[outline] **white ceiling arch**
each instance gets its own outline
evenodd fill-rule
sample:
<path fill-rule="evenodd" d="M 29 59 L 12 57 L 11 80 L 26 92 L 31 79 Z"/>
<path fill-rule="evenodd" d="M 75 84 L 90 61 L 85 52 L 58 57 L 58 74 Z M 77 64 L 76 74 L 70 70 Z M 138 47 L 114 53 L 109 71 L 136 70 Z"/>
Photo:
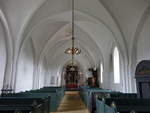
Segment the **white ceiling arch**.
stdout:
<path fill-rule="evenodd" d="M 78 26 L 82 31 L 84 33 L 88 35 L 94 43 L 93 42 L 93 45 L 88 45 L 91 47 L 94 45 L 98 45 L 97 46 L 98 51 L 102 51 L 103 52 L 97 52 L 103 54 L 106 50 L 107 46 L 105 42 L 105 46 L 103 42 L 111 41 L 115 41 L 118 45 L 121 51 L 120 52 L 124 55 L 122 56 L 126 56 L 126 50 L 124 42 L 120 32 L 112 18 L 102 5 L 98 4 L 97 6 L 96 3 L 101 3 L 97 0 L 92 1 L 92 2 L 93 5 L 93 2 L 96 6 L 96 7 L 88 9 L 87 10 L 79 4 L 79 7 L 78 5 L 75 12 L 76 22 L 76 26 Z M 40 29 L 42 25 L 51 25 L 48 23 L 63 23 L 59 25 L 58 25 L 56 29 L 51 35 L 47 32 L 47 34 L 43 33 L 45 32 L 41 32 L 41 37 L 43 34 L 43 38 L 46 34 L 47 36 L 49 38 L 45 38 L 45 43 L 42 44 L 45 46 L 40 45 L 41 48 L 41 51 L 39 51 L 39 54 L 37 54 L 36 53 L 41 61 L 41 56 L 44 56 L 43 51 L 51 49 L 50 46 L 50 45 L 56 38 L 53 39 L 54 35 L 67 23 L 70 23 L 71 19 L 71 15 L 70 6 L 64 9 L 58 8 L 58 9 L 54 7 L 48 7 L 48 4 L 46 8 L 44 6 L 46 4 L 44 4 L 40 7 L 43 8 L 41 12 L 41 10 L 40 8 L 29 22 L 27 28 L 24 30 L 22 44 L 24 40 L 25 40 L 32 37 L 33 38 L 32 39 L 37 41 L 38 38 L 36 36 L 34 39 L 33 35 L 35 31 L 35 30 Z M 39 45 L 36 46 L 35 42 L 34 44 L 35 44 L 36 51 L 40 50 L 39 48 L 37 48 Z M 48 26 L 47 29 L 51 29 L 52 26 Z M 48 1 L 50 2 L 54 2 L 56 1 L 50 0 Z M 45 10 L 46 12 L 43 14 L 41 13 Z M 46 9 L 47 7 L 48 9 L 48 13 L 46 13 L 47 11 Z M 41 29 L 41 31 L 45 31 L 45 29 Z M 97 14 L 92 14 L 93 11 L 93 13 L 95 12 Z M 98 14 L 98 11 L 100 11 L 100 14 Z M 59 41 L 61 39 L 59 39 L 55 41 Z M 48 44 L 49 41 L 47 40 L 50 40 L 50 43 Z M 83 0 L 83 1 L 82 2 L 87 2 Z M 90 3 L 91 1 L 87 1 Z M 68 0 L 64 0 L 67 1 L 68 3 Z M 78 1 L 79 3 L 81 2 L 79 1 Z M 101 9 L 103 9 L 103 10 L 99 10 Z M 89 41 L 88 39 L 87 43 Z M 57 1 L 59 4 L 58 0 Z M 55 9 L 50 9 L 53 8 Z M 89 10 L 89 14 L 88 12 Z M 39 18 L 38 16 L 39 14 Z M 103 33 L 103 37 L 102 35 Z"/>
<path fill-rule="evenodd" d="M 143 13 L 137 26 L 136 30 L 134 34 L 132 48 L 130 55 L 131 53 L 131 58 L 129 59 L 133 62 L 129 62 L 132 63 L 129 65 L 134 66 L 135 66 L 137 62 L 136 61 L 137 59 L 136 58 L 137 52 L 136 54 L 137 50 L 137 43 L 140 37 L 140 34 L 144 26 L 146 21 L 150 15 L 149 11 L 150 13 L 150 3 L 145 9 Z"/>
<path fill-rule="evenodd" d="M 48 39 L 50 40 L 48 40 L 46 45 L 45 43 L 45 46 L 42 52 L 41 53 L 42 57 L 43 56 L 48 53 L 51 53 L 53 49 L 54 51 L 56 50 L 60 48 L 62 48 L 58 46 L 59 42 L 64 41 L 68 42 L 66 41 L 69 40 L 69 37 L 65 37 L 65 35 L 63 38 L 62 34 L 64 33 L 64 30 L 67 25 L 66 25 L 60 29 L 57 33 L 54 34 L 56 35 L 52 35 L 54 36 Z M 91 38 L 86 38 L 90 36 L 86 35 L 86 37 L 85 35 L 86 39 L 80 39 L 81 38 L 80 35 L 75 36 L 80 38 L 78 39 L 77 38 L 77 43 L 76 43 L 77 45 L 79 41 L 80 42 L 82 43 L 79 45 L 84 45 L 85 47 L 83 48 L 88 48 L 87 51 L 89 51 L 90 54 L 90 48 L 87 47 L 93 45 L 91 52 L 92 54 L 94 54 L 93 52 L 97 51 L 96 52 L 97 54 L 95 55 L 96 57 L 92 57 L 94 58 L 92 59 L 97 59 L 95 58 L 98 57 L 98 58 L 102 57 L 102 54 L 99 47 L 97 45 Z M 78 29 L 80 28 L 75 28 L 79 30 L 77 32 L 82 30 Z M 56 47 L 55 49 L 56 44 L 59 48 Z M 69 44 L 66 46 L 70 45 L 71 47 L 71 44 Z M 49 51 L 50 49 L 51 51 L 51 52 Z M 93 50 L 95 51 L 92 51 Z"/>
<path fill-rule="evenodd" d="M 46 1 L 45 4 L 43 4 L 43 7 L 42 6 L 36 11 L 36 14 L 34 15 L 33 18 L 30 20 L 33 21 L 34 19 L 32 19 L 36 17 L 35 15 L 37 15 L 38 12 L 40 13 L 40 11 L 39 10 L 41 10 L 41 8 L 43 8 L 46 3 Z M 33 26 L 31 27 L 30 30 L 28 28 L 27 31 L 32 31 L 31 28 L 35 28 L 33 27 L 35 25 L 37 24 L 37 22 L 33 22 L 33 23 L 31 22 Z M 78 10 L 80 10 L 80 11 L 77 12 L 84 12 L 81 10 L 82 8 L 80 8 L 77 6 Z M 61 15 L 61 14 L 64 10 L 61 11 L 55 15 L 60 14 Z M 94 2 L 96 3 L 96 2 L 100 2 L 96 0 L 95 1 L 93 1 L 93 4 Z M 48 17 L 47 17 L 43 19 L 44 20 L 44 19 L 48 19 Z M 53 17 L 54 15 L 50 16 L 49 17 Z M 25 33 L 31 34 L 30 33 L 26 32 Z M 102 7 L 99 3 L 100 7 Z M 99 18 L 96 19 L 101 20 Z M 38 21 L 39 24 L 41 20 L 40 21 Z M 54 2 L 53 0 L 51 2 Z M 47 1 L 47 2 L 50 2 L 50 1 Z M 68 3 L 67 5 L 71 3 Z M 83 15 L 84 13 L 81 14 Z M 94 18 L 96 17 L 93 16 Z M 79 1 L 77 1 L 78 3 Z M 49 7 L 50 9 L 51 7 Z M 42 18 L 39 18 L 42 19 Z M 63 19 L 61 18 L 61 19 Z M 57 1 L 58 2 L 58 1 Z M 69 7 L 70 8 L 70 7 Z M 68 9 L 67 9 L 68 10 Z M 104 9 L 103 9 L 104 10 Z M 105 12 L 106 13 L 106 12 Z M 34 16 L 35 16 L 35 17 Z M 66 16 L 65 16 L 66 17 Z M 109 19 L 110 20 L 110 19 Z M 33 23 L 34 23 L 34 24 Z M 25 36 L 26 37 L 26 36 Z M 27 37 L 28 37 L 28 36 Z"/>
<path fill-rule="evenodd" d="M 48 44 L 48 46 L 46 47 L 48 49 L 48 48 L 51 48 L 49 47 L 50 44 Z M 77 22 L 79 24 L 80 23 L 80 25 L 81 25 L 82 22 Z M 44 53 L 41 53 L 41 55 L 44 55 Z M 96 43 L 92 45 L 97 45 Z M 51 40 L 53 39 L 56 39 L 51 37 L 52 38 Z M 50 42 L 55 43 L 53 41 Z M 100 50 L 100 46 L 98 50 Z M 96 28 L 96 29 L 98 29 Z M 84 23 L 84 22 L 83 23 Z M 81 26 L 80 26 L 81 27 Z M 107 28 L 106 28 L 107 29 Z M 100 34 L 99 35 L 100 35 Z M 114 40 L 114 39 L 113 39 Z"/>
<path fill-rule="evenodd" d="M 109 53 L 113 44 L 117 46 L 120 52 L 123 57 L 123 61 L 125 64 L 125 68 L 128 68 L 125 71 L 127 79 L 128 81 L 130 75 L 135 75 L 130 71 L 134 70 L 134 64 L 136 63 L 136 58 L 137 42 L 143 36 L 139 37 L 146 31 L 144 31 L 146 23 L 149 18 L 150 4 L 150 0 L 98 0 L 75 0 L 75 6 L 76 28 L 78 33 L 75 33 L 78 39 L 81 35 L 81 39 L 76 40 L 80 42 L 77 46 L 81 47 L 85 51 L 86 55 L 79 59 L 81 60 L 85 57 L 83 62 L 85 65 L 85 61 L 94 62 L 98 61 L 98 58 L 102 56 L 102 59 L 104 59 L 104 65 L 107 64 Z M 7 63 L 12 63 L 11 66 L 6 73 L 10 74 L 10 73 L 15 76 L 15 71 L 18 63 L 17 62 L 19 55 L 21 52 L 22 47 L 26 40 L 32 38 L 35 50 L 35 56 L 40 57 L 42 56 L 47 57 L 47 61 L 52 55 L 53 62 L 58 62 L 63 63 L 57 67 L 59 68 L 69 60 L 63 55 L 61 60 L 55 61 L 60 58 L 59 53 L 62 50 L 61 47 L 69 47 L 66 45 L 70 45 L 69 38 L 65 39 L 63 33 L 58 33 L 59 30 L 66 30 L 63 27 L 70 23 L 71 19 L 71 0 L 14 0 L 0 0 L 0 9 L 2 9 L 5 14 L 0 14 L 2 20 L 3 16 L 7 17 L 3 20 L 6 31 L 5 31 L 8 36 L 11 43 L 8 42 L 9 46 L 9 50 L 8 53 L 12 55 L 8 55 L 11 61 Z M 56 54 L 54 54 L 54 50 L 58 50 Z M 36 59 L 36 63 L 40 62 L 38 57 L 38 62 Z M 130 65 L 133 65 L 133 67 L 129 68 Z M 13 83 L 13 76 L 12 77 L 12 85 Z M 108 75 L 107 71 L 105 74 Z M 55 36 L 57 33 L 57 37 Z M 52 63 L 49 64 L 52 65 Z"/>
<path fill-rule="evenodd" d="M 5 39 L 4 37 L 6 48 L 6 63 L 5 70 L 4 74 L 5 72 L 4 81 L 5 84 L 4 85 L 8 84 L 10 85 L 12 81 L 12 80 L 11 76 L 12 78 L 13 64 L 13 50 L 14 52 L 13 47 L 13 41 L 11 35 L 11 33 L 9 27 L 8 22 L 5 15 L 1 9 L 0 10 L 0 21 L 4 29 L 3 28 L 5 35 Z"/>
<path fill-rule="evenodd" d="M 40 24 L 38 25 L 41 26 Z M 52 21 L 51 19 L 50 21 Z M 32 30 L 31 30 L 32 33 Z M 63 21 L 61 20 L 61 21 Z M 35 27 L 35 28 L 37 28 Z M 55 19 L 56 20 L 56 19 Z M 39 23 L 40 23 L 40 22 Z M 29 33 L 30 34 L 30 33 Z"/>

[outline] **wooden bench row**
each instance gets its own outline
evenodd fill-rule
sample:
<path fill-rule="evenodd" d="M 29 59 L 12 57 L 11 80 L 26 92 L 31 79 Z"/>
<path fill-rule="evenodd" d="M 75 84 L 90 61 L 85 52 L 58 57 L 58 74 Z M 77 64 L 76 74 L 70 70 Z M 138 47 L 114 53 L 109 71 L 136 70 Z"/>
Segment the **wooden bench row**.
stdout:
<path fill-rule="evenodd" d="M 106 98 L 110 99 L 112 98 L 117 100 L 118 99 L 137 99 L 137 94 L 133 93 L 125 93 L 117 92 L 109 90 L 99 89 L 101 88 L 95 88 L 88 87 L 84 88 L 80 88 L 82 89 L 81 92 L 81 96 L 85 104 L 88 108 L 91 113 L 95 113 L 97 110 L 96 101 L 97 98 L 102 99 L 108 99 Z M 109 108 L 104 110 L 107 111 L 111 113 L 111 112 L 113 113 L 116 111 L 108 105 L 105 105 L 106 108 Z M 98 112 L 96 113 L 100 113 L 102 112 Z"/>
<path fill-rule="evenodd" d="M 14 113 L 20 110 L 23 113 L 29 113 L 29 111 L 33 113 L 45 113 L 54 112 L 56 111 L 59 104 L 64 95 L 64 88 L 62 87 L 46 87 L 36 90 L 27 91 L 18 93 L 12 93 L 2 94 L 0 98 L 0 113 L 2 109 L 5 113 L 10 112 Z M 3 101 L 6 100 L 5 102 Z"/>
<path fill-rule="evenodd" d="M 83 100 L 88 109 L 91 113 L 94 113 L 96 108 L 96 102 L 95 97 L 97 96 L 93 96 L 97 93 L 101 94 L 105 93 L 106 94 L 112 92 L 112 90 L 106 90 L 98 88 L 88 87 L 83 87 L 82 89 L 81 87 L 81 92 L 80 93 L 81 97 Z"/>
<path fill-rule="evenodd" d="M 96 113 L 119 113 L 117 112 L 122 113 L 150 113 L 150 99 L 146 99 L 136 98 L 135 99 L 131 98 L 121 98 L 117 99 L 113 98 L 109 98 L 102 100 L 100 99 L 102 98 L 98 98 L 96 101 L 96 106 L 97 108 Z"/>
<path fill-rule="evenodd" d="M 0 113 L 16 113 L 14 112 L 19 113 L 17 112 L 26 113 L 31 113 L 29 112 L 36 113 L 49 113 L 49 101 L 50 99 L 43 98 L 45 99 L 39 98 L 22 98 L 10 97 L 6 97 L 4 98 L 0 98 Z"/>

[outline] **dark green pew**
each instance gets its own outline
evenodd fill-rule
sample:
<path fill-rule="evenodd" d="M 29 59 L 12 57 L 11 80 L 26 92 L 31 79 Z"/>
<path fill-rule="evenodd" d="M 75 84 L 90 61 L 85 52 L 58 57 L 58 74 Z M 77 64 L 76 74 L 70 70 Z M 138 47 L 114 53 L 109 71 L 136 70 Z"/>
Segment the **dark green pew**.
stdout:
<path fill-rule="evenodd" d="M 34 113 L 49 113 L 48 106 L 48 99 L 36 98 L 23 98 L 7 97 L 1 97 L 0 100 L 0 113 L 14 113 L 18 111 L 19 111 L 23 113 L 27 113 L 31 112 Z"/>
<path fill-rule="evenodd" d="M 123 93 L 110 90 L 97 88 L 87 87 L 83 87 L 81 91 L 81 96 L 84 102 L 88 108 L 91 113 L 95 113 L 96 109 L 96 99 L 97 97 L 102 98 L 137 98 L 137 94 L 133 93 Z M 108 105 L 107 107 L 109 108 Z"/>
<path fill-rule="evenodd" d="M 85 87 L 81 89 L 81 96 L 85 104 L 88 108 L 88 110 L 92 113 L 94 113 L 95 109 L 94 111 L 94 106 L 96 110 L 96 104 L 95 103 L 97 102 L 93 101 L 93 94 L 97 92 L 98 93 L 108 93 L 113 92 L 111 90 L 107 90 L 99 88 L 91 87 Z"/>
<path fill-rule="evenodd" d="M 97 98 L 96 101 L 96 113 L 117 113 L 117 112 L 116 108 L 106 104 L 105 103 L 103 100 Z"/>
<path fill-rule="evenodd" d="M 38 90 L 33 90 L 29 92 L 32 93 L 49 93 L 52 98 L 51 97 L 50 105 L 50 109 L 51 107 L 50 112 L 55 112 L 57 109 L 64 95 L 64 89 L 59 87 L 45 87 L 43 88 L 42 88 Z"/>
<path fill-rule="evenodd" d="M 47 106 L 49 107 L 47 108 L 49 112 L 51 108 L 50 107 L 50 98 L 51 98 L 49 93 L 33 93 L 27 92 L 29 93 L 14 93 L 4 94 L 3 93 L 2 98 L 19 98 L 17 99 L 22 98 L 24 98 L 31 99 L 29 98 L 33 99 L 31 98 L 38 99 L 47 99 L 48 101 Z"/>
<path fill-rule="evenodd" d="M 119 98 L 117 99 L 122 98 L 137 98 L 137 94 L 135 93 L 110 93 L 110 98 Z"/>
<path fill-rule="evenodd" d="M 115 92 L 111 91 L 113 92 L 102 92 L 104 93 L 100 92 L 94 92 L 92 96 L 92 103 L 93 101 L 92 106 L 93 104 L 92 110 L 95 111 L 96 111 L 96 98 L 102 99 L 105 98 L 103 99 L 108 98 L 113 98 L 118 99 L 122 98 L 127 99 L 136 99 L 137 98 L 137 94 L 135 93 L 127 93 Z"/>
<path fill-rule="evenodd" d="M 9 94 L 4 95 L 2 96 L 13 97 L 29 97 L 27 98 L 32 97 L 41 98 L 45 98 L 49 96 L 51 97 L 51 100 L 49 102 L 49 112 L 54 112 L 56 111 L 59 104 L 64 95 L 64 89 L 61 87 L 45 87 L 37 90 L 33 90 L 19 93 Z"/>
<path fill-rule="evenodd" d="M 110 95 L 113 94 L 118 94 L 119 92 L 108 91 L 106 92 L 92 92 L 91 97 L 91 112 L 94 113 L 96 112 L 96 100 L 98 97 L 101 98 L 110 98 Z"/>
<path fill-rule="evenodd" d="M 150 113 L 150 99 L 133 98 L 126 99 L 128 98 L 122 99 L 124 98 L 115 99 L 109 98 L 111 99 L 105 99 L 105 104 L 108 105 L 112 105 L 110 104 L 114 103 L 116 108 L 119 113 L 131 113 L 129 112 L 134 111 L 138 113 Z"/>

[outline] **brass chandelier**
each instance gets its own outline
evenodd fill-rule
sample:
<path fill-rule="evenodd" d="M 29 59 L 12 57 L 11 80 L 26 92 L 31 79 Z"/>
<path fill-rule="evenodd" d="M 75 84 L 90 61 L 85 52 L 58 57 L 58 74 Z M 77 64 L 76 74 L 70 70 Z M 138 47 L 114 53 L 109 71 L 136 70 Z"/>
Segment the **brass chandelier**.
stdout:
<path fill-rule="evenodd" d="M 75 4 L 74 6 L 74 0 L 72 0 L 72 35 L 71 33 L 72 37 L 71 39 L 72 41 L 72 47 L 68 48 L 65 50 L 65 54 L 70 54 L 72 57 L 71 61 L 72 59 L 72 66 L 74 66 L 74 57 L 75 55 L 79 55 L 81 52 L 81 50 L 76 47 L 75 46 L 75 38 L 74 34 L 75 36 L 74 30 L 75 32 L 74 28 L 75 30 L 75 13 L 74 8 Z"/>

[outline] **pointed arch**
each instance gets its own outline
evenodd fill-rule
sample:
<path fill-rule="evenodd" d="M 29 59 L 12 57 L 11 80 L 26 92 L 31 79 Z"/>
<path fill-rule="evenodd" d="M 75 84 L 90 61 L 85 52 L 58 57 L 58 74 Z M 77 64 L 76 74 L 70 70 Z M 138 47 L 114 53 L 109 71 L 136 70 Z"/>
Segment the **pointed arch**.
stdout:
<path fill-rule="evenodd" d="M 7 20 L 4 13 L 3 13 L 1 9 L 0 10 L 0 20 L 2 24 L 4 29 L 3 28 L 5 36 L 4 40 L 5 38 L 6 56 L 6 63 L 4 75 L 3 86 L 4 87 L 7 85 L 10 89 L 11 85 L 12 70 L 13 66 L 12 67 L 13 63 L 13 41 L 11 35 L 11 34 Z"/>

